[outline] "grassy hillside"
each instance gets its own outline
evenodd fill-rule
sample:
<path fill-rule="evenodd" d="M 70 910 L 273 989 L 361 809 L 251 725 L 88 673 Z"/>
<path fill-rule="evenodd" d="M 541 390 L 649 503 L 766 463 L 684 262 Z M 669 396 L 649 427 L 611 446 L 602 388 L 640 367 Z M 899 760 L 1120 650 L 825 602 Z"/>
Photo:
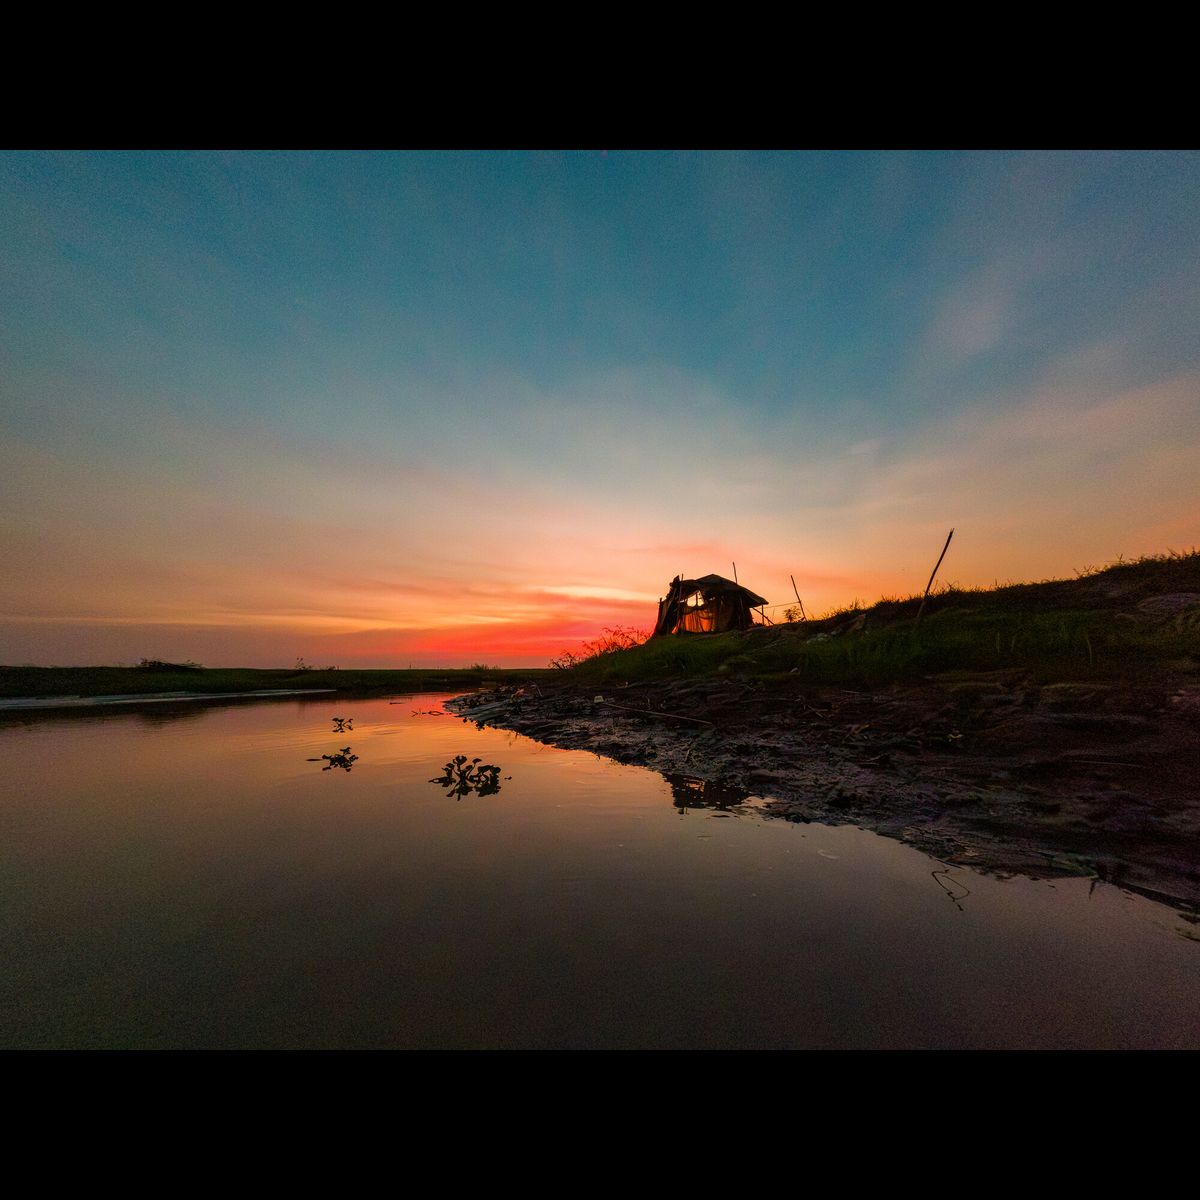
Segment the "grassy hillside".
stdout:
<path fill-rule="evenodd" d="M 882 600 L 869 609 L 851 608 L 814 620 L 721 635 L 683 635 L 654 639 L 639 647 L 597 655 L 569 672 L 580 683 L 616 683 L 681 675 L 731 674 L 755 676 L 768 685 L 781 688 L 807 683 L 887 684 L 926 674 L 957 670 L 984 671 L 1019 667 L 1043 681 L 1090 677 L 1144 677 L 1168 666 L 1189 669 L 1200 663 L 1200 552 L 1116 564 L 1077 579 L 972 590 L 946 589 L 931 597 L 918 626 L 919 597 Z"/>

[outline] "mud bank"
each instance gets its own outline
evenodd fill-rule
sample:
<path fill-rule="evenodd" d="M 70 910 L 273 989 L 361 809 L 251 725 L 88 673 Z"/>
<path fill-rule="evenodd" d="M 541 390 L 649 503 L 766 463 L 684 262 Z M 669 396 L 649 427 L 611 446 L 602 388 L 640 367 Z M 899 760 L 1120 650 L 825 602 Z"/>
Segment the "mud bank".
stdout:
<path fill-rule="evenodd" d="M 852 823 L 904 841 L 945 862 L 999 874 L 1092 875 L 1194 914 L 1200 912 L 1200 680 L 1190 677 L 1137 685 L 1108 682 L 1037 685 L 1017 671 L 942 675 L 876 692 L 817 686 L 798 694 L 771 694 L 755 682 L 719 677 L 631 684 L 597 693 L 572 684 L 502 687 L 456 698 L 445 706 L 465 720 L 516 731 L 555 746 L 589 751 L 709 785 L 766 797 L 766 814 L 787 820 Z"/>

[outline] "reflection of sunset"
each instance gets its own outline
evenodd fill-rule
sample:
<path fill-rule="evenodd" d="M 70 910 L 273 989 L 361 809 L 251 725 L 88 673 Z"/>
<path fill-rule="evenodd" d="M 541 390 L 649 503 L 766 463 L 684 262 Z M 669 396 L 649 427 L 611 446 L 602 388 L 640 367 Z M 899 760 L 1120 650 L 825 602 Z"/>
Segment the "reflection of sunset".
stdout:
<path fill-rule="evenodd" d="M 282 666 L 297 659 L 348 666 L 538 665 L 616 625 L 648 630 L 673 576 L 732 575 L 776 605 L 793 603 L 792 575 L 808 612 L 921 591 L 948 528 L 959 531 L 938 579 L 967 586 L 1036 579 L 1197 542 L 1200 518 L 1196 264 L 1167 248 L 1190 243 L 1198 159 L 1192 155 L 881 155 L 519 156 L 6 155 L 0 162 L 0 215 L 7 230 L 5 469 L 0 475 L 0 662 L 61 664 L 192 658 L 209 665 Z"/>

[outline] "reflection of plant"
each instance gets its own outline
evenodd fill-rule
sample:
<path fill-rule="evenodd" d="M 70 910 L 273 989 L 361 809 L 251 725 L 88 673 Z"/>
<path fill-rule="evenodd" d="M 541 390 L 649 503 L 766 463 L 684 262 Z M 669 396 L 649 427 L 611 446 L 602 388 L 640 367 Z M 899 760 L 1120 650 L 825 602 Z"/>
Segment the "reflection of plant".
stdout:
<path fill-rule="evenodd" d="M 481 796 L 494 794 L 500 790 L 499 774 L 500 766 L 486 764 L 476 767 L 482 760 L 477 757 L 468 762 L 466 755 L 458 755 L 444 766 L 442 776 L 433 778 L 429 782 L 438 784 L 448 789 L 449 793 L 458 797 L 474 792 Z"/>
<path fill-rule="evenodd" d="M 344 718 L 335 716 L 331 718 L 334 725 L 332 732 L 339 733 L 353 730 L 353 718 Z"/>
<path fill-rule="evenodd" d="M 351 748 L 348 746 L 332 755 L 322 755 L 321 758 L 328 761 L 328 765 L 322 769 L 327 772 L 335 767 L 350 771 L 353 763 L 360 757 L 349 752 Z"/>

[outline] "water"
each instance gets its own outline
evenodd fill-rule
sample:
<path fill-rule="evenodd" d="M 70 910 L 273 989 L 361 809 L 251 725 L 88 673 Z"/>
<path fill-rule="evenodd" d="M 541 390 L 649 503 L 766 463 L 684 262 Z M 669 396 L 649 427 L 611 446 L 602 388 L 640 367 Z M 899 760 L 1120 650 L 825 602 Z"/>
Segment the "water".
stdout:
<path fill-rule="evenodd" d="M 1200 1047 L 1198 927 L 1161 905 L 1090 880 L 1003 881 L 943 866 L 915 850 L 858 829 L 766 821 L 758 808 L 661 775 L 428 713 L 444 695 L 382 700 L 309 699 L 108 713 L 8 716 L 0 727 L 2 762 L 0 1046 L 38 1047 Z M 458 754 L 500 767 L 497 791 L 455 793 L 432 782 Z M 349 771 L 330 761 L 348 748 Z"/>

